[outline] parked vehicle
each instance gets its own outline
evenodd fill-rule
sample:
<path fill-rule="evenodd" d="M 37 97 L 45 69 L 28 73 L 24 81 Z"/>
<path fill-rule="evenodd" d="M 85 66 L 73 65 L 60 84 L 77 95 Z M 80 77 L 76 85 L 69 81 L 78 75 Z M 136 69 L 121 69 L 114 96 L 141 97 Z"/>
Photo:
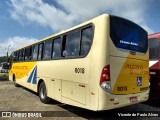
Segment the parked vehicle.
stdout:
<path fill-rule="evenodd" d="M 4 62 L 0 64 L 0 73 L 8 73 L 8 63 L 6 62 Z"/>
<path fill-rule="evenodd" d="M 160 65 L 159 67 L 160 63 L 160 53 L 159 55 L 160 47 L 160 33 L 154 33 L 156 34 L 152 34 L 148 36 L 149 42 L 149 52 L 150 56 L 149 54 L 150 58 L 149 64 L 150 76 L 150 93 L 149 98 L 152 99 L 160 99 L 160 92 L 159 94 L 160 86 Z"/>

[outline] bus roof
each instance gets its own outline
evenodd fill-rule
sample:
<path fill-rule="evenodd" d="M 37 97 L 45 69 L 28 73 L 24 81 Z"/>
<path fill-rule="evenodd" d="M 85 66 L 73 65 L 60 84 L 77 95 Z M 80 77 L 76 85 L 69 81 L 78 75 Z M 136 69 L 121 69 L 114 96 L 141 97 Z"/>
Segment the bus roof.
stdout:
<path fill-rule="evenodd" d="M 156 38 L 160 38 L 160 32 L 158 33 L 156 33 L 148 35 L 148 39 Z"/>

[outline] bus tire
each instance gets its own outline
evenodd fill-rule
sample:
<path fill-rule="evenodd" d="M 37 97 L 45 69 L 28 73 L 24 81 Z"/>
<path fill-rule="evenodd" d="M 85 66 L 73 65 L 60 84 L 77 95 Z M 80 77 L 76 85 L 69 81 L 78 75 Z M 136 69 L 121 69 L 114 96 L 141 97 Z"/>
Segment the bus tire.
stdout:
<path fill-rule="evenodd" d="M 51 98 L 47 97 L 47 95 L 46 86 L 44 82 L 41 82 L 38 89 L 39 98 L 42 103 L 46 103 L 45 104 L 50 102 L 51 100 Z"/>
<path fill-rule="evenodd" d="M 14 75 L 13 78 L 14 85 L 15 87 L 19 87 L 20 86 L 16 83 L 16 79 Z"/>

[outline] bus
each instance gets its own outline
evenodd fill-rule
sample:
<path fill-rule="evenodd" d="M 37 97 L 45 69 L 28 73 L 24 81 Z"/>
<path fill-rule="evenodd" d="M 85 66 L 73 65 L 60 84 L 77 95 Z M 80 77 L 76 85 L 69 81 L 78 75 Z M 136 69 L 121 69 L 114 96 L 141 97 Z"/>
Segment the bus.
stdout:
<path fill-rule="evenodd" d="M 154 33 L 156 34 L 151 34 L 148 36 L 149 42 L 149 51 L 150 59 L 149 63 L 150 77 L 150 93 L 149 98 L 152 99 L 160 99 L 160 93 L 159 95 L 160 85 L 159 87 L 160 83 L 160 76 L 159 78 L 160 72 L 159 74 L 160 70 L 160 61 L 159 63 L 160 57 L 160 52 L 159 54 L 160 48 L 160 33 Z"/>
<path fill-rule="evenodd" d="M 66 30 L 61 31 L 58 33 L 50 36 L 41 40 L 13 51 L 10 58 L 9 75 L 9 79 L 14 82 L 15 86 L 20 85 L 38 93 L 41 102 L 47 103 L 52 99 L 67 104 L 91 110 L 95 111 L 99 111 L 112 109 L 130 105 L 145 101 L 148 99 L 149 93 L 149 61 L 148 38 L 147 32 L 135 23 L 120 17 L 107 14 L 103 14 L 86 22 Z"/>

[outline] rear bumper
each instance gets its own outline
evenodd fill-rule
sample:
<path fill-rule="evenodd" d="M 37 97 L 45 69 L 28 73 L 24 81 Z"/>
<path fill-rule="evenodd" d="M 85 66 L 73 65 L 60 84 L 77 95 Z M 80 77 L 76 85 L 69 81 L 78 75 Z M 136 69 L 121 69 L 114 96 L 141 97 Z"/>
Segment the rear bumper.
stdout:
<path fill-rule="evenodd" d="M 149 97 L 149 90 L 148 90 L 144 92 L 134 94 L 122 95 L 116 95 L 105 93 L 104 92 L 100 90 L 100 91 L 104 93 L 100 93 L 99 96 L 99 104 L 98 111 L 107 110 L 111 109 L 118 108 L 131 105 L 134 104 L 136 104 L 142 102 L 147 101 Z M 137 97 L 138 101 L 136 102 L 131 102 L 130 99 L 132 97 Z"/>

